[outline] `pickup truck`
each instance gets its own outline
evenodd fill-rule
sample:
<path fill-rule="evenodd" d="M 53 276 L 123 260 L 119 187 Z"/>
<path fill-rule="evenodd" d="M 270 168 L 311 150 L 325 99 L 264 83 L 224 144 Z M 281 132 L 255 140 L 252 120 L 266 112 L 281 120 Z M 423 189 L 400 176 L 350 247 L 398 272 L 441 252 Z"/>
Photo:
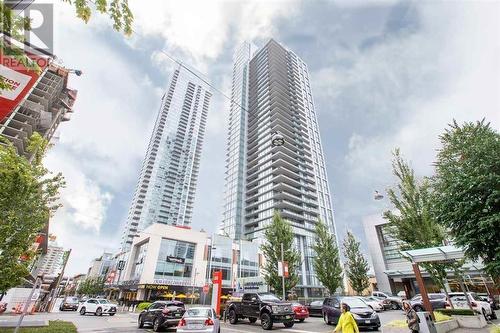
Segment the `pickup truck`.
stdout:
<path fill-rule="evenodd" d="M 238 320 L 241 319 L 248 318 L 251 323 L 254 323 L 258 320 L 260 320 L 261 326 L 264 330 L 271 330 L 274 323 L 283 323 L 285 327 L 290 328 L 294 325 L 294 312 L 292 308 L 292 304 L 281 300 L 271 293 L 245 293 L 242 298 L 241 302 L 232 302 L 227 305 L 226 310 L 227 317 L 232 325 L 237 324 Z"/>

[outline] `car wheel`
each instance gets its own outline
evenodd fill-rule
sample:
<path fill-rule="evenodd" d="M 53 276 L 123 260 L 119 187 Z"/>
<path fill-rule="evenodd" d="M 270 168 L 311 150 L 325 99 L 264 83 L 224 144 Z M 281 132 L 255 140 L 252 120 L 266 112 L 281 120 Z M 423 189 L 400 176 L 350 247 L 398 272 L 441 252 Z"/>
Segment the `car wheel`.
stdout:
<path fill-rule="evenodd" d="M 153 331 L 156 332 L 160 332 L 161 330 L 161 324 L 160 319 L 156 318 L 155 318 L 153 322 Z"/>
<path fill-rule="evenodd" d="M 305 320 L 305 318 L 301 318 L 300 320 L 299 318 L 299 322 L 304 322 Z"/>
<path fill-rule="evenodd" d="M 257 318 L 248 318 L 250 322 L 251 323 L 255 323 L 257 320 Z"/>
<path fill-rule="evenodd" d="M 482 313 L 486 321 L 488 321 L 488 317 L 485 310 L 486 309 L 482 309 Z"/>
<path fill-rule="evenodd" d="M 261 322 L 261 327 L 265 330 L 272 330 L 273 324 L 273 322 L 271 317 L 268 312 L 263 312 L 265 313 L 262 313 L 260 318 Z"/>
<path fill-rule="evenodd" d="M 324 321 L 327 325 L 331 325 L 331 320 L 330 322 L 329 318 L 327 314 L 324 314 Z"/>
<path fill-rule="evenodd" d="M 391 309 L 394 310 L 398 310 L 399 308 L 399 304 L 398 306 L 397 302 L 391 302 Z"/>
<path fill-rule="evenodd" d="M 138 328 L 143 328 L 144 326 L 144 322 L 142 316 L 140 315 L 138 319 Z"/>
<path fill-rule="evenodd" d="M 80 315 L 85 315 L 86 311 L 85 307 L 82 307 L 80 310 Z"/>
<path fill-rule="evenodd" d="M 115 315 L 115 313 L 111 313 L 108 315 L 113 316 Z"/>
<path fill-rule="evenodd" d="M 229 320 L 230 324 L 235 325 L 233 324 L 237 324 L 238 320 L 237 314 L 236 313 L 234 309 L 231 309 L 229 312 Z"/>
<path fill-rule="evenodd" d="M 290 328 L 294 326 L 294 321 L 289 321 L 291 322 L 285 322 L 284 325 L 286 328 Z"/>
<path fill-rule="evenodd" d="M 97 316 L 102 316 L 102 308 L 98 307 L 100 308 L 97 308 L 95 313 L 93 314 Z"/>

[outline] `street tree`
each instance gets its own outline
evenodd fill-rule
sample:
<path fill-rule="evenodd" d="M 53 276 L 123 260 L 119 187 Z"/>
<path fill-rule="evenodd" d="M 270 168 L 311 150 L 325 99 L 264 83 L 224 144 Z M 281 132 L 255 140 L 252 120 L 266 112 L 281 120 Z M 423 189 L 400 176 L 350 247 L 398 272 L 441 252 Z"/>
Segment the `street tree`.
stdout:
<path fill-rule="evenodd" d="M 265 231 L 265 241 L 261 248 L 266 261 L 263 269 L 264 273 L 263 275 L 266 282 L 275 292 L 282 291 L 282 279 L 278 274 L 278 262 L 281 261 L 281 244 L 283 244 L 284 254 L 284 261 L 288 263 L 288 268 L 289 276 L 285 280 L 285 288 L 288 292 L 297 285 L 299 278 L 297 271 L 300 264 L 300 256 L 294 245 L 293 241 L 294 237 L 292 228 L 276 211 L 272 221 Z"/>
<path fill-rule="evenodd" d="M 132 32 L 133 15 L 128 5 L 128 0 L 61 0 L 73 6 L 75 11 L 76 17 L 88 23 L 94 11 L 108 16 L 112 20 L 114 29 L 129 36 Z M 31 30 L 31 23 L 30 18 L 17 15 L 11 8 L 11 7 L 2 0 L 0 0 L 0 31 L 9 34 L 14 39 L 20 42 L 25 42 L 27 33 Z M 22 49 L 9 42 L 2 36 L 0 36 L 0 55 L 10 56 L 22 64 L 27 68 L 39 73 L 40 69 L 36 62 L 30 59 Z M 8 90 L 12 87 L 6 83 L 4 78 L 0 76 L 0 89 L 4 89 Z"/>
<path fill-rule="evenodd" d="M 337 243 L 334 235 L 330 231 L 325 223 L 320 220 L 315 227 L 316 238 L 312 248 L 315 253 L 315 256 L 313 260 L 313 266 L 316 273 L 317 277 L 321 284 L 329 290 L 330 294 L 334 294 L 337 289 L 342 286 L 342 270 Z"/>
<path fill-rule="evenodd" d="M 34 133 L 29 141 L 28 152 L 34 154 L 31 163 L 23 156 L 18 155 L 14 146 L 7 140 L 0 137 L 0 198 L 0 293 L 20 284 L 23 278 L 29 274 L 28 266 L 35 254 L 32 247 L 36 237 L 59 206 L 57 202 L 59 190 L 65 184 L 61 174 L 52 174 L 42 165 L 42 158 L 47 150 L 48 144 L 38 133 Z"/>
<path fill-rule="evenodd" d="M 370 285 L 368 276 L 369 266 L 368 262 L 360 250 L 360 243 L 350 231 L 348 231 L 343 243 L 344 256 L 346 261 L 345 266 L 346 275 L 353 290 L 359 295 Z"/>
<path fill-rule="evenodd" d="M 474 260 L 481 258 L 485 266 L 485 270 L 494 278 L 496 282 L 500 284 L 500 134 L 495 130 L 483 119 L 482 121 L 468 122 L 460 125 L 455 121 L 448 127 L 440 137 L 441 147 L 438 152 L 435 167 L 436 172 L 432 182 L 434 194 L 433 198 L 436 218 L 451 234 L 456 245 L 462 247 L 468 257 Z"/>
<path fill-rule="evenodd" d="M 392 171 L 397 180 L 397 186 L 387 189 L 387 195 L 394 208 L 393 210 L 388 210 L 383 213 L 383 218 L 388 221 L 387 229 L 390 235 L 395 239 L 399 241 L 399 250 L 406 250 L 426 248 L 445 245 L 446 235 L 445 230 L 437 221 L 432 213 L 432 206 L 433 202 L 431 194 L 431 189 L 429 179 L 424 178 L 419 181 L 415 175 L 414 171 L 401 155 L 399 148 L 393 152 Z M 421 263 L 420 265 L 428 272 L 434 282 L 447 293 L 446 288 L 447 270 L 454 270 L 458 268 L 454 266 L 460 263 Z"/>
<path fill-rule="evenodd" d="M 98 296 L 104 292 L 104 285 L 105 279 L 101 277 L 97 277 L 93 278 L 86 278 L 80 285 L 77 291 L 78 295 L 84 295 L 92 297 Z"/>

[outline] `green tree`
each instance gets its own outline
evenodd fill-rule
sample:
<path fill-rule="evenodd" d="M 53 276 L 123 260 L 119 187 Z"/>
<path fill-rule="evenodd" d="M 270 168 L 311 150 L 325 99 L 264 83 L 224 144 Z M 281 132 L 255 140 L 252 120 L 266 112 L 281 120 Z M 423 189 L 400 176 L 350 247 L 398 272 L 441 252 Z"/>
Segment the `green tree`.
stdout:
<path fill-rule="evenodd" d="M 396 177 L 398 182 L 395 188 L 389 188 L 387 191 L 388 197 L 395 209 L 385 211 L 383 216 L 388 222 L 388 232 L 395 239 L 400 241 L 399 246 L 401 250 L 419 249 L 445 245 L 445 231 L 443 227 L 438 224 L 432 212 L 432 200 L 430 183 L 428 179 L 418 181 L 413 170 L 405 160 L 401 156 L 399 149 L 396 149 L 393 154 L 392 168 L 394 176 Z M 421 263 L 420 265 L 427 271 L 435 283 L 446 292 L 445 284 L 447 276 L 447 269 L 455 269 L 454 264 L 436 263 Z"/>
<path fill-rule="evenodd" d="M 265 231 L 265 243 L 260 246 L 266 261 L 263 269 L 264 273 L 264 278 L 266 282 L 276 293 L 280 293 L 282 289 L 282 278 L 278 274 L 278 262 L 281 261 L 281 244 L 283 244 L 284 252 L 284 261 L 288 262 L 289 277 L 285 279 L 285 289 L 288 291 L 296 286 L 299 280 L 297 270 L 300 264 L 300 256 L 294 245 L 293 241 L 294 237 L 292 227 L 276 212 L 271 223 Z"/>
<path fill-rule="evenodd" d="M 93 11 L 91 7 L 95 8 L 94 11 L 103 14 L 107 14 L 112 20 L 114 29 L 128 35 L 132 33 L 133 14 L 129 8 L 127 0 L 61 0 L 68 3 L 74 7 L 77 17 L 86 23 L 90 20 Z M 24 42 L 26 33 L 25 32 L 31 30 L 31 23 L 29 19 L 16 14 L 3 0 L 0 0 L 0 32 L 5 32 L 9 34 L 16 40 Z M 22 49 L 7 42 L 4 38 L 0 38 L 0 53 L 12 57 L 29 69 L 39 72 L 40 70 L 37 64 L 28 57 Z M 10 85 L 6 84 L 4 78 L 0 76 L 0 89 L 10 89 Z"/>
<path fill-rule="evenodd" d="M 355 236 L 349 231 L 348 231 L 343 243 L 344 254 L 346 261 L 346 274 L 352 288 L 357 294 L 361 294 L 370 285 L 368 276 L 369 266 L 368 262 L 361 252 L 360 247 L 360 242 L 356 240 Z"/>
<path fill-rule="evenodd" d="M 330 294 L 334 294 L 337 288 L 341 287 L 342 281 L 342 271 L 336 239 L 335 238 L 328 228 L 325 223 L 320 220 L 315 227 L 316 240 L 312 247 L 315 253 L 313 261 L 313 266 L 318 279 L 322 284 L 325 287 L 329 290 Z"/>
<path fill-rule="evenodd" d="M 104 292 L 104 285 L 105 279 L 101 277 L 97 277 L 93 278 L 86 278 L 80 285 L 77 291 L 78 295 L 84 295 L 92 297 L 98 296 Z"/>
<path fill-rule="evenodd" d="M 436 173 L 433 179 L 434 206 L 436 218 L 451 234 L 456 245 L 461 246 L 469 258 L 474 259 L 482 258 L 486 271 L 499 283 L 500 277 L 500 135 L 484 120 L 476 122 L 467 122 L 461 125 L 454 121 L 440 137 L 441 147 L 438 152 L 437 159 L 435 166 Z"/>
<path fill-rule="evenodd" d="M 34 133 L 29 142 L 28 151 L 34 154 L 31 163 L 24 157 L 18 155 L 16 149 L 9 141 L 0 137 L 0 284 L 0 293 L 20 284 L 23 278 L 29 274 L 28 266 L 34 254 L 30 249 L 37 235 L 47 222 L 52 213 L 60 206 L 57 202 L 59 190 L 64 184 L 61 174 L 52 175 L 42 164 L 42 158 L 47 150 L 48 144 L 38 133 Z"/>

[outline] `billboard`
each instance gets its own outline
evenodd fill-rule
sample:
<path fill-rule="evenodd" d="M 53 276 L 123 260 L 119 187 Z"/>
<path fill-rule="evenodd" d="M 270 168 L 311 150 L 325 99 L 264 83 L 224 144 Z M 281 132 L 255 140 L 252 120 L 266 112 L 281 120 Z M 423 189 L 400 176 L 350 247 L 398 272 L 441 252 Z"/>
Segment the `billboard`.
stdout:
<path fill-rule="evenodd" d="M 41 72 L 33 69 L 28 68 L 21 62 L 13 57 L 8 56 L 0 52 L 0 77 L 7 86 L 7 89 L 0 89 L 0 121 L 10 114 L 23 100 L 34 85 L 39 77 Z M 28 57 L 34 61 L 42 71 L 48 65 L 49 59 L 45 57 L 38 56 L 27 53 Z"/>

